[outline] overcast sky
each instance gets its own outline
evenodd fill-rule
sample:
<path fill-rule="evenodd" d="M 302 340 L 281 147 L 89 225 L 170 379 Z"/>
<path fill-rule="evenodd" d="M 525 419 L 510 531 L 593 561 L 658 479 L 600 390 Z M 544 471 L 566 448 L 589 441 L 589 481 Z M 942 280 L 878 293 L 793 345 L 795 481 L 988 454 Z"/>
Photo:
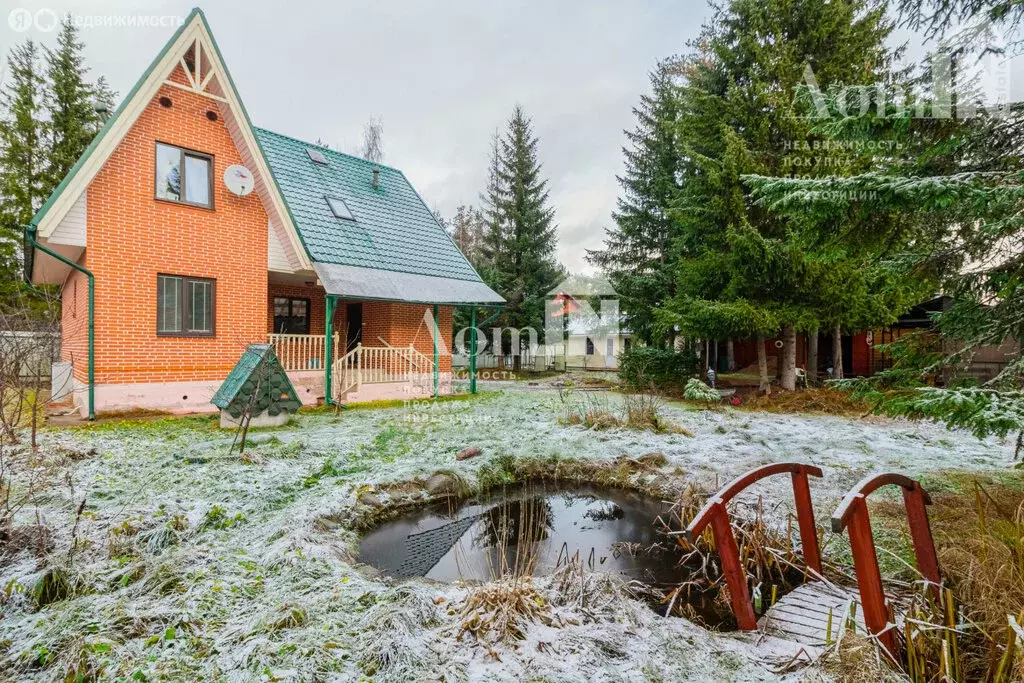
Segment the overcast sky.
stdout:
<path fill-rule="evenodd" d="M 559 259 L 573 271 L 585 271 L 584 249 L 599 247 L 619 190 L 615 177 L 622 171 L 623 130 L 634 125 L 631 109 L 648 86 L 647 74 L 657 60 L 683 51 L 709 13 L 705 0 L 551 0 L 526 3 L 501 0 L 337 0 L 330 2 L 263 0 L 234 1 L 212 0 L 202 6 L 254 124 L 307 140 L 320 139 L 343 151 L 357 151 L 365 122 L 373 116 L 383 119 L 385 163 L 403 170 L 428 203 L 450 217 L 460 203 L 476 203 L 484 182 L 490 135 L 506 121 L 517 102 L 532 116 L 559 229 Z M 142 28 L 114 27 L 83 28 L 82 35 L 93 77 L 103 74 L 123 97 L 173 32 L 171 25 Z M 12 8 L 85 16 L 187 16 L 194 2 L 70 2 L 3 0 L 0 21 L 0 48 L 5 56 L 12 42 L 32 37 L 51 45 L 54 33 L 13 30 L 6 19 Z"/>

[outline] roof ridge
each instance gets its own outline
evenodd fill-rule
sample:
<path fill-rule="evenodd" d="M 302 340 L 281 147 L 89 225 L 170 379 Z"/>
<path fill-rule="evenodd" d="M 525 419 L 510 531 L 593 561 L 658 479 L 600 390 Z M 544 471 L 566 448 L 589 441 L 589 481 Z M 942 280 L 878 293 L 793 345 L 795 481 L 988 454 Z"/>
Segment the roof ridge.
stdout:
<path fill-rule="evenodd" d="M 253 126 L 257 131 L 303 144 L 316 149 L 324 151 L 330 154 L 335 155 L 373 167 L 390 170 L 399 173 L 404 173 L 396 167 L 381 163 L 368 160 L 358 156 L 332 149 L 328 147 L 296 137 L 280 133 L 264 128 L 257 126 Z"/>

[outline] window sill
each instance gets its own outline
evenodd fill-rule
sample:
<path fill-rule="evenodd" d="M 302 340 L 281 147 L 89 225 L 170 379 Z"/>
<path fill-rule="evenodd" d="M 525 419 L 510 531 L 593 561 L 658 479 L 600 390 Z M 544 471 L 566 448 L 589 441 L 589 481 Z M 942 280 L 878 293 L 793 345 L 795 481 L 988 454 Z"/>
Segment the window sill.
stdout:
<path fill-rule="evenodd" d="M 216 338 L 216 333 L 198 333 L 176 332 L 161 332 L 157 331 L 156 336 L 160 338 L 186 338 L 211 339 Z"/>
<path fill-rule="evenodd" d="M 206 205 L 182 201 L 154 197 L 154 201 L 163 204 L 182 207 L 202 210 L 212 212 L 216 211 L 213 205 Z"/>

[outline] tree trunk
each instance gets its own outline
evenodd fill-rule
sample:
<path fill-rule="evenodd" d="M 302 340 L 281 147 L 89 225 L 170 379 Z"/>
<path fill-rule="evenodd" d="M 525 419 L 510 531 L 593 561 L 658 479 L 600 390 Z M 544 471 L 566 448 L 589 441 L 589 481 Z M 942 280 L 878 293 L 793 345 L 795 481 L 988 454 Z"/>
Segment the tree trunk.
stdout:
<path fill-rule="evenodd" d="M 758 335 L 756 341 L 760 383 L 759 392 L 765 395 L 769 395 L 771 391 L 770 386 L 770 382 L 768 376 L 767 357 L 764 345 L 765 341 L 763 336 Z"/>
<path fill-rule="evenodd" d="M 795 374 L 796 362 L 796 345 L 797 341 L 796 332 L 793 326 L 787 324 L 782 327 L 782 338 L 783 344 L 782 355 L 780 364 L 781 366 L 780 385 L 783 390 L 790 391 L 794 391 L 796 387 L 796 378 Z"/>
<path fill-rule="evenodd" d="M 840 325 L 836 325 L 833 330 L 833 347 L 832 351 L 833 361 L 833 379 L 844 379 L 843 366 L 842 343 L 841 338 L 842 334 Z"/>
<path fill-rule="evenodd" d="M 736 364 L 734 350 L 734 343 L 731 339 L 726 341 L 727 372 L 734 372 L 736 369 Z"/>
<path fill-rule="evenodd" d="M 808 335 L 808 366 L 806 370 L 807 383 L 809 387 L 817 384 L 818 378 L 818 328 L 814 327 Z"/>
<path fill-rule="evenodd" d="M 717 373 L 719 368 L 719 344 L 718 340 L 714 340 L 713 345 L 713 362 L 712 367 Z"/>

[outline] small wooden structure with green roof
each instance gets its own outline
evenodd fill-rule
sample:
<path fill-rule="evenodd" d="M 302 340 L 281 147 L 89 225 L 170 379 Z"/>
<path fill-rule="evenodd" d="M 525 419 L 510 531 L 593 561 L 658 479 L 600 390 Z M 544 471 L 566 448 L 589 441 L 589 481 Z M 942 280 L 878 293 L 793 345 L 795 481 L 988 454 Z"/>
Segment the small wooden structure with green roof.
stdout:
<path fill-rule="evenodd" d="M 233 427 L 238 425 L 247 411 L 250 415 L 249 426 L 275 426 L 287 424 L 291 414 L 297 411 L 301 403 L 286 373 L 278 361 L 272 345 L 268 344 L 250 344 L 214 396 L 211 402 L 221 410 L 221 427 Z"/>

